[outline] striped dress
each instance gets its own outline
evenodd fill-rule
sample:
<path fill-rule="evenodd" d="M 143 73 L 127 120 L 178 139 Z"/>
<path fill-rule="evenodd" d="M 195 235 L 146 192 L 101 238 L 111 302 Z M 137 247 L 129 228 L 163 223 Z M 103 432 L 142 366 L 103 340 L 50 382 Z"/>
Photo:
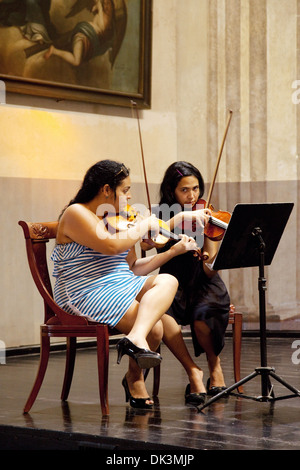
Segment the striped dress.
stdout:
<path fill-rule="evenodd" d="M 54 249 L 51 258 L 54 263 L 53 275 L 56 279 L 54 289 L 54 298 L 57 304 L 68 313 L 85 316 L 94 321 L 107 324 L 113 327 L 120 321 L 146 282 L 148 276 L 137 276 L 130 270 L 126 258 L 129 251 L 113 256 L 103 254 L 81 245 L 73 242 L 66 244 L 57 244 Z"/>

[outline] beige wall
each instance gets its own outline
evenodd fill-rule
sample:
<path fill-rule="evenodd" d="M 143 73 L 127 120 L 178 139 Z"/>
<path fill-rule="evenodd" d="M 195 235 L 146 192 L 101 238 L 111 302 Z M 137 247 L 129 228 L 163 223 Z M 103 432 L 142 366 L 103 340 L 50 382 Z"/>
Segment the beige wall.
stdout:
<path fill-rule="evenodd" d="M 295 318 L 299 312 L 299 180 L 299 106 L 292 99 L 292 83 L 300 77 L 299 60 L 297 54 L 299 39 L 297 19 L 300 12 L 300 1 L 294 0 L 153 0 L 152 108 L 139 114 L 152 201 L 156 202 L 158 184 L 166 167 L 175 160 L 188 160 L 199 166 L 208 185 L 212 178 L 229 108 L 233 110 L 233 117 L 218 174 L 213 200 L 216 207 L 231 211 L 238 202 L 257 202 L 294 201 L 295 207 L 272 264 L 267 270 L 269 319 Z M 63 206 L 74 194 L 86 169 L 97 160 L 107 158 L 121 160 L 131 168 L 135 200 L 146 203 L 136 120 L 131 117 L 131 110 L 104 106 L 62 102 L 13 95 L 7 97 L 7 105 L 0 107 L 0 188 L 2 205 L 1 218 L 1 277 L 0 338 L 9 347 L 39 343 L 39 325 L 42 319 L 42 305 L 29 274 L 21 230 L 17 223 L 21 219 L 40 221 L 55 219 Z M 249 268 L 222 273 L 235 305 L 244 312 L 245 329 L 249 320 L 257 317 L 257 271 Z M 296 320 L 291 328 L 298 328 Z"/>

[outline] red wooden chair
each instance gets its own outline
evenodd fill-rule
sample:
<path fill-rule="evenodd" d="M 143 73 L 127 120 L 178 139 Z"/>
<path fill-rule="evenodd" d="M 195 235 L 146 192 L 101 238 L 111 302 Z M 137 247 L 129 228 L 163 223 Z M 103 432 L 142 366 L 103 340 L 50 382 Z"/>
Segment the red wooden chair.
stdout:
<path fill-rule="evenodd" d="M 234 375 L 235 383 L 241 380 L 240 371 L 241 356 L 242 336 L 242 313 L 235 312 L 235 307 L 231 303 L 229 317 L 229 322 L 232 326 L 233 346 L 233 357 Z M 243 386 L 239 386 L 237 389 L 239 393 L 243 393 Z"/>
<path fill-rule="evenodd" d="M 109 415 L 108 390 L 109 343 L 109 336 L 121 334 L 116 330 L 109 328 L 107 325 L 89 321 L 85 317 L 68 314 L 55 303 L 48 269 L 46 243 L 51 239 L 56 239 L 58 222 L 36 223 L 30 223 L 21 220 L 18 224 L 22 227 L 25 239 L 28 262 L 33 279 L 44 301 L 44 322 L 40 327 L 41 344 L 40 353 L 40 362 L 36 378 L 32 389 L 24 408 L 24 413 L 28 413 L 33 405 L 41 387 L 47 368 L 50 351 L 50 337 L 66 337 L 66 362 L 64 380 L 61 395 L 61 400 L 66 401 L 68 397 L 72 380 L 76 355 L 77 337 L 96 338 L 97 348 L 98 377 L 101 409 L 103 415 Z M 153 392 L 157 395 L 159 386 L 159 365 L 154 370 L 154 377 Z"/>

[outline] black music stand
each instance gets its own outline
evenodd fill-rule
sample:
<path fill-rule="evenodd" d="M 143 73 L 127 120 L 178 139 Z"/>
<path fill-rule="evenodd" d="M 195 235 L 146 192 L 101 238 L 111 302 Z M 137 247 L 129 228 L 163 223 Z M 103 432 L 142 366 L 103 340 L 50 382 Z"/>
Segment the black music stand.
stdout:
<path fill-rule="evenodd" d="M 241 393 L 234 393 L 234 395 L 259 401 L 273 401 L 287 398 L 300 397 L 300 391 L 286 382 L 282 378 L 275 374 L 275 369 L 267 366 L 266 323 L 266 310 L 265 301 L 266 281 L 264 273 L 264 265 L 270 265 L 283 232 L 294 205 L 293 203 L 266 203 L 262 204 L 239 204 L 235 206 L 228 227 L 221 243 L 218 254 L 212 265 L 213 270 L 219 270 L 259 266 L 259 276 L 258 280 L 259 298 L 260 332 L 260 346 L 261 366 L 256 368 L 254 372 L 224 390 L 210 399 L 203 405 L 197 407 L 199 412 L 222 397 L 227 396 L 235 389 L 259 375 L 261 376 L 261 395 L 256 397 L 245 395 Z M 291 391 L 293 395 L 280 396 L 276 398 L 270 380 L 270 376 Z"/>

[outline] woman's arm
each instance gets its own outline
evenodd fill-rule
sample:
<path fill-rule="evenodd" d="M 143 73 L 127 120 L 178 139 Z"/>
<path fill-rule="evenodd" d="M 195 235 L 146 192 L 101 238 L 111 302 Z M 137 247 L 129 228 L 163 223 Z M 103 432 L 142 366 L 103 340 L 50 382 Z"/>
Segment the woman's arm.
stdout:
<path fill-rule="evenodd" d="M 104 222 L 95 214 L 80 204 L 73 204 L 66 209 L 60 221 L 57 238 L 58 243 L 63 239 L 67 239 L 88 247 L 104 254 L 112 255 L 124 252 L 134 246 L 137 241 L 150 230 L 157 230 L 158 225 L 157 220 L 154 216 L 149 217 L 136 224 L 135 226 L 115 234 L 110 234 L 106 228 Z"/>
<path fill-rule="evenodd" d="M 134 274 L 139 275 L 146 275 L 155 270 L 163 265 L 168 261 L 174 257 L 182 254 L 192 250 L 197 250 L 197 246 L 194 239 L 183 235 L 181 240 L 175 244 L 168 250 L 165 252 L 157 254 L 143 258 L 138 259 L 133 257 L 129 257 L 129 265 Z"/>
<path fill-rule="evenodd" d="M 177 226 L 184 222 L 187 224 L 187 230 L 189 223 L 192 229 L 192 222 L 196 220 L 202 227 L 206 222 L 210 214 L 210 210 L 206 211 L 200 209 L 195 211 L 184 211 L 180 212 L 166 222 L 172 232 L 176 226 Z M 203 262 L 203 268 L 207 276 L 211 278 L 217 273 L 208 266 L 212 263 L 216 256 L 219 248 L 219 242 L 215 242 L 204 236 L 203 251 L 209 253 L 209 258 Z M 147 251 L 153 248 L 152 246 L 144 242 L 141 242 L 140 245 L 143 250 Z M 160 266 L 164 264 L 168 260 L 161 262 Z"/>
<path fill-rule="evenodd" d="M 175 227 L 176 227 L 183 223 L 190 224 L 194 222 L 196 222 L 198 226 L 202 227 L 206 226 L 205 225 L 208 221 L 211 214 L 211 213 L 210 209 L 197 209 L 199 210 L 189 211 L 182 211 L 174 215 L 170 220 L 166 222 L 169 226 L 170 227 L 170 231 L 173 231 Z"/>

